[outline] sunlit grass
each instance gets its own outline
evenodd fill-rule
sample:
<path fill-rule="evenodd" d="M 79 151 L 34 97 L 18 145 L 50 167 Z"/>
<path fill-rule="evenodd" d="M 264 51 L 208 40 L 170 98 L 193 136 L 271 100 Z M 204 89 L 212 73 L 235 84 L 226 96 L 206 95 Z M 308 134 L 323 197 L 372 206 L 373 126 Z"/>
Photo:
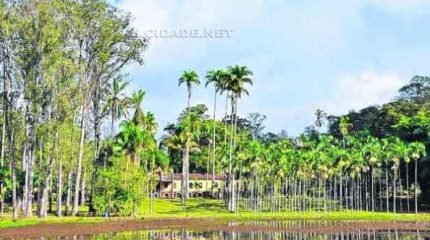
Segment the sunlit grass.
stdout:
<path fill-rule="evenodd" d="M 342 220 L 365 221 L 430 221 L 430 214 L 425 213 L 417 214 L 410 213 L 406 214 L 404 213 L 400 214 L 377 212 L 342 211 L 326 212 L 316 211 L 294 212 L 283 212 L 277 213 L 265 212 L 259 213 L 244 211 L 237 213 L 230 213 L 225 209 L 223 201 L 210 199 L 188 199 L 184 208 L 179 199 L 176 200 L 154 199 L 153 213 L 149 215 L 149 200 L 147 200 L 140 207 L 136 217 L 138 219 L 152 219 L 175 218 L 213 218 L 225 220 L 266 220 L 270 219 L 287 220 Z M 102 217 L 59 217 L 52 216 L 42 219 L 36 217 L 26 218 L 21 218 L 14 222 L 10 217 L 6 215 L 0 220 L 0 228 L 29 226 L 30 225 L 50 223 L 50 224 L 93 223 L 107 221 Z M 113 217 L 109 220 L 122 220 L 131 219 L 130 217 Z"/>
<path fill-rule="evenodd" d="M 154 202 L 153 215 L 148 215 L 149 205 L 147 201 L 141 208 L 145 218 L 176 217 L 201 218 L 240 219 L 276 219 L 319 220 L 372 220 L 413 221 L 430 221 L 430 214 L 424 213 L 417 214 L 409 213 L 408 214 L 404 213 L 398 214 L 382 212 L 347 211 L 334 211 L 330 212 L 316 211 L 292 212 L 287 211 L 270 213 L 272 212 L 261 212 L 259 213 L 247 211 L 242 211 L 238 213 L 231 213 L 226 210 L 223 201 L 218 200 L 198 199 L 191 199 L 187 200 L 185 208 L 182 205 L 180 200 L 169 200 L 155 199 Z"/>
<path fill-rule="evenodd" d="M 15 227 L 20 227 L 33 225 L 38 224 L 43 224 L 47 223 L 52 224 L 57 224 L 80 223 L 94 223 L 104 221 L 104 219 L 100 217 L 61 217 L 61 218 L 53 216 L 49 216 L 46 218 L 41 219 L 41 218 L 36 217 L 24 218 L 20 218 L 16 221 L 14 221 L 9 217 L 11 216 L 6 216 L 0 220 L 0 228 Z"/>

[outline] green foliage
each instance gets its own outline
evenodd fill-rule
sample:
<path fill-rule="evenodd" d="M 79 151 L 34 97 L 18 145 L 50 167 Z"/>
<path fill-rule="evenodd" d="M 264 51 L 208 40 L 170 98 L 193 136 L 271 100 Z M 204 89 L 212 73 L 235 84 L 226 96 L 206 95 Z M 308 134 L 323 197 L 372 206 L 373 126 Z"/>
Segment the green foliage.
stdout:
<path fill-rule="evenodd" d="M 414 162 L 415 169 L 425 164 L 430 137 L 430 77 L 415 76 L 409 84 L 400 89 L 398 98 L 382 106 L 373 106 L 341 116 L 329 116 L 321 109 L 316 110 L 314 127 L 297 137 L 288 137 L 285 133 L 279 134 L 264 132 L 265 114 L 251 113 L 245 118 L 238 117 L 238 100 L 249 93 L 254 81 L 252 71 L 246 66 L 234 65 L 222 70 L 210 70 L 205 74 L 206 85 L 214 85 L 215 96 L 225 94 L 226 107 L 223 119 L 217 118 L 215 108 L 213 120 L 209 118 L 208 107 L 202 104 L 190 106 L 192 89 L 200 85 L 200 75 L 192 70 L 184 71 L 178 80 L 178 84 L 186 87 L 188 104 L 175 121 L 164 129 L 166 133 L 159 144 L 156 139 L 158 126 L 155 116 L 142 108 L 146 91 L 139 90 L 127 95 L 124 66 L 133 62 L 141 64 L 148 41 L 140 37 L 132 25 L 131 16 L 101 0 L 81 1 L 55 0 L 50 1 L 13 1 L 13 5 L 0 0 L 0 56 L 2 88 L 0 123 L 2 127 L 0 179 L 4 185 L 1 200 L 13 203 L 15 211 L 18 199 L 22 199 L 29 208 L 24 214 L 32 215 L 32 202 L 37 191 L 39 210 L 46 206 L 47 195 L 58 201 L 59 215 L 66 200 L 68 206 L 73 195 L 96 209 L 99 213 L 108 212 L 124 216 L 135 214 L 155 190 L 158 175 L 162 173 L 180 172 L 189 160 L 190 172 L 226 174 L 239 178 L 243 184 L 239 190 L 249 195 L 252 189 L 254 196 L 281 195 L 283 186 L 298 183 L 311 186 L 308 192 L 293 195 L 308 198 L 308 193 L 322 195 L 314 183 L 321 181 L 349 181 L 349 185 L 363 178 L 391 178 L 395 189 L 397 177 L 405 173 L 409 175 L 408 163 Z M 421 175 L 414 171 L 414 192 L 427 191 L 425 178 L 421 177 L 418 188 L 418 178 L 429 170 L 420 167 Z M 109 137 L 101 130 L 110 119 L 111 132 Z M 327 119 L 329 132 L 321 131 Z M 115 134 L 115 127 L 121 119 L 119 133 Z M 399 181 L 399 185 L 411 188 L 411 184 Z"/>

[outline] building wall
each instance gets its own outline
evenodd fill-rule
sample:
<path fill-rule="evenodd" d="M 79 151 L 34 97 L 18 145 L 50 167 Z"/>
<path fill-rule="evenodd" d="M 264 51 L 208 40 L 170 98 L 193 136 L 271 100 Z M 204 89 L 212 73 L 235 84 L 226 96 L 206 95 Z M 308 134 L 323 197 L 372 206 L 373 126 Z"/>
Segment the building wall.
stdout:
<path fill-rule="evenodd" d="M 159 188 L 159 197 L 164 198 L 170 198 L 171 196 L 172 189 L 173 187 L 173 191 L 174 197 L 181 193 L 181 180 L 174 180 L 173 183 L 168 183 L 166 182 L 160 183 Z M 190 179 L 190 182 L 189 193 L 194 194 L 200 193 L 207 192 L 212 190 L 212 180 L 196 180 Z M 224 180 L 215 180 L 215 186 L 214 188 L 217 192 L 224 187 Z"/>

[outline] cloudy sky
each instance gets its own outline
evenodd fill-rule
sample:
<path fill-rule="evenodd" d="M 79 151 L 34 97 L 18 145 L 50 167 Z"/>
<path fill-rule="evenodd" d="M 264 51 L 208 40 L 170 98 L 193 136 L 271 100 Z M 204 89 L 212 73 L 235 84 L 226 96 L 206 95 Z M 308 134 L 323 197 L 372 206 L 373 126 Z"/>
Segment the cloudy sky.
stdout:
<path fill-rule="evenodd" d="M 145 57 L 145 65 L 139 66 L 135 65 L 128 67 L 132 89 L 144 89 L 147 93 L 144 108 L 155 113 L 161 128 L 168 122 L 173 122 L 186 104 L 186 89 L 177 87 L 177 80 L 183 70 L 194 69 L 203 77 L 207 70 L 234 64 L 247 65 L 255 74 L 255 84 L 251 89 L 251 95 L 239 101 L 239 114 L 244 115 L 250 112 L 259 112 L 267 115 L 267 130 L 278 132 L 284 128 L 291 135 L 296 135 L 313 122 L 315 109 L 320 108 L 331 114 L 339 114 L 370 105 L 383 103 L 393 98 L 398 88 L 409 81 L 415 75 L 429 73 L 430 39 L 430 0 L 206 0 L 202 1 L 188 0 L 110 0 L 118 7 L 133 14 L 135 27 L 141 35 L 164 30 L 171 32 L 190 29 L 202 31 L 219 30 L 230 30 L 230 37 L 218 38 L 152 38 Z M 202 86 L 193 92 L 193 103 L 204 103 L 212 107 L 213 91 Z"/>

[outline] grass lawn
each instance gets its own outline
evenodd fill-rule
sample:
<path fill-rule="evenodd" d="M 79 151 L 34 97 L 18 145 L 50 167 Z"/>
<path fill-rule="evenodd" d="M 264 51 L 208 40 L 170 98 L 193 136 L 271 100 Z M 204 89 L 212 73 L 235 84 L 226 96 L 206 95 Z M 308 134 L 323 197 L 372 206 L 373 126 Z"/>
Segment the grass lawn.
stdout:
<path fill-rule="evenodd" d="M 353 211 L 331 212 L 297 212 L 265 213 L 243 212 L 238 214 L 229 212 L 223 207 L 223 201 L 207 199 L 188 199 L 184 208 L 179 200 L 172 200 L 154 199 L 154 211 L 152 215 L 148 214 L 149 206 L 149 201 L 147 201 L 139 208 L 139 218 L 146 219 L 181 218 L 213 218 L 229 220 L 266 220 L 270 219 L 289 220 L 341 220 L 372 221 L 430 221 L 430 214 L 426 213 L 416 214 L 403 214 L 383 213 L 361 212 Z M 37 217 L 27 218 L 22 218 L 14 222 L 7 215 L 0 220 L 0 228 L 28 226 L 31 225 L 45 223 L 57 223 L 61 224 L 74 223 L 92 223 L 106 221 L 101 217 L 64 217 L 58 218 L 53 216 L 43 219 L 38 219 Z M 131 219 L 125 217 L 121 218 L 115 217 L 110 220 L 120 220 Z"/>

